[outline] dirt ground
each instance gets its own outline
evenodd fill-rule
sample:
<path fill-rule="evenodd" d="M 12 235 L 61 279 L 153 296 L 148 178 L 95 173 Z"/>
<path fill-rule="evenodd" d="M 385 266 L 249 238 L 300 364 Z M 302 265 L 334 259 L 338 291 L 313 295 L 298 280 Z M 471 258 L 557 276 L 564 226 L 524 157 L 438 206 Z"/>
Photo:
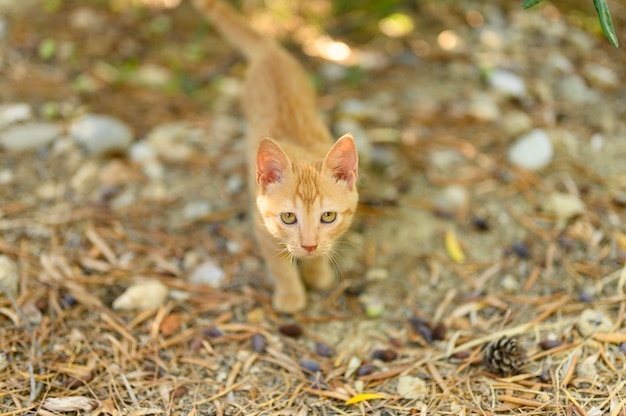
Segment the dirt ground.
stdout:
<path fill-rule="evenodd" d="M 309 69 L 320 93 L 320 110 L 337 136 L 351 130 L 360 145 L 360 205 L 357 220 L 339 247 L 337 287 L 326 293 L 310 293 L 308 309 L 294 316 L 276 314 L 270 307 L 271 290 L 250 229 L 243 144 L 245 125 L 237 99 L 245 64 L 185 2 L 174 8 L 131 7 L 123 1 L 32 0 L 0 5 L 0 145 L 12 127 L 42 121 L 60 131 L 44 145 L 27 151 L 0 148 L 0 414 L 403 415 L 626 415 L 626 86 L 626 55 L 602 37 L 591 1 L 557 2 L 525 10 L 516 2 L 413 2 L 317 3 L 245 2 L 244 12 L 269 33 L 279 36 Z M 72 137 L 73 127 L 82 116 L 108 115 L 132 128 L 132 144 L 99 154 Z M 545 167 L 527 170 L 512 161 L 515 144 L 532 132 L 547 138 L 553 152 L 543 156 L 541 146 L 530 149 L 532 163 L 545 156 Z M 626 43 L 626 6 L 609 2 L 619 38 Z M 348 44 L 352 60 L 337 62 L 326 46 L 331 38 Z M 22 103 L 31 111 L 24 119 L 7 121 L 7 109 Z M 139 292 L 124 304 L 119 299 L 131 287 Z M 404 34 L 393 33 L 406 27 L 406 16 L 415 26 Z M 148 160 L 139 156 L 148 149 L 156 154 Z"/>

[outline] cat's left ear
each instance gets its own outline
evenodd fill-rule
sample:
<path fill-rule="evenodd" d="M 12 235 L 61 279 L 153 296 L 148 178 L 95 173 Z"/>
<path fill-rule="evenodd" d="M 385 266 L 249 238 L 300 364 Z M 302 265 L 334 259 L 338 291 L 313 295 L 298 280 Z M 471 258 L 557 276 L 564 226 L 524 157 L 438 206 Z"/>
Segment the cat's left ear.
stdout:
<path fill-rule="evenodd" d="M 354 187 L 358 174 L 358 155 L 353 137 L 349 134 L 345 134 L 334 144 L 325 157 L 323 163 L 323 167 L 331 171 L 335 178 L 346 182 L 350 191 Z"/>

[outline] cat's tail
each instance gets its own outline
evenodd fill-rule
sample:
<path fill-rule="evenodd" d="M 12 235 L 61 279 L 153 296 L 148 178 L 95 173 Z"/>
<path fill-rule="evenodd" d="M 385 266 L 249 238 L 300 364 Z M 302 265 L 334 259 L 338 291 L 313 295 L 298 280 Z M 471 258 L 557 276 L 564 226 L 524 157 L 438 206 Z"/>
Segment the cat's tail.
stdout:
<path fill-rule="evenodd" d="M 261 55 L 272 45 L 272 41 L 264 37 L 258 32 L 250 26 L 248 22 L 236 11 L 230 5 L 218 0 L 194 0 L 194 5 L 214 26 L 220 34 L 246 57 L 246 59 L 251 60 Z"/>

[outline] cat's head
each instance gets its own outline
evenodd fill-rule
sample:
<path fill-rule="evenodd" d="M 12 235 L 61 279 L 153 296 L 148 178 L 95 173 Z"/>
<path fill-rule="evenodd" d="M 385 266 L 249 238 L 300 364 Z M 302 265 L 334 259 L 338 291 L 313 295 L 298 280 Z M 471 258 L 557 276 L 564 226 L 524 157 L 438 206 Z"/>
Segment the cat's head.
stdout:
<path fill-rule="evenodd" d="M 349 135 L 343 135 L 330 149 L 323 160 L 317 163 L 292 161 L 274 140 L 265 137 L 259 142 L 257 154 L 257 181 L 259 185 L 259 192 L 257 196 L 257 206 L 268 231 L 283 244 L 291 254 L 297 257 L 315 257 L 329 254 L 335 239 L 349 227 L 357 207 L 358 197 L 356 186 L 358 166 L 358 156 L 353 138 Z"/>

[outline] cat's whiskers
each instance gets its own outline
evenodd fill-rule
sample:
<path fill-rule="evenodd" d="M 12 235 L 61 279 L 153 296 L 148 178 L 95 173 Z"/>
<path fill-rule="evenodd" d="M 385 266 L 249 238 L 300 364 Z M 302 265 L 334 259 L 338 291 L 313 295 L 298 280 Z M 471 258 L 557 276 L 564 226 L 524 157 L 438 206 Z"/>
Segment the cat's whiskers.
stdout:
<path fill-rule="evenodd" d="M 361 254 L 365 254 L 366 253 L 365 249 L 361 246 L 351 241 L 344 240 L 340 240 L 335 243 L 337 245 L 345 245 L 351 247 L 349 248 L 354 248 L 358 250 Z"/>
<path fill-rule="evenodd" d="M 289 262 L 293 264 L 296 260 L 294 255 L 293 254 L 289 249 L 287 243 L 282 242 L 278 242 L 277 252 L 281 257 L 281 258 L 289 260 Z"/>
<path fill-rule="evenodd" d="M 336 275 L 339 279 L 343 279 L 343 271 L 340 265 L 339 261 L 341 257 L 340 253 L 332 246 L 328 251 L 325 256 L 326 260 L 328 261 L 335 271 Z"/>

